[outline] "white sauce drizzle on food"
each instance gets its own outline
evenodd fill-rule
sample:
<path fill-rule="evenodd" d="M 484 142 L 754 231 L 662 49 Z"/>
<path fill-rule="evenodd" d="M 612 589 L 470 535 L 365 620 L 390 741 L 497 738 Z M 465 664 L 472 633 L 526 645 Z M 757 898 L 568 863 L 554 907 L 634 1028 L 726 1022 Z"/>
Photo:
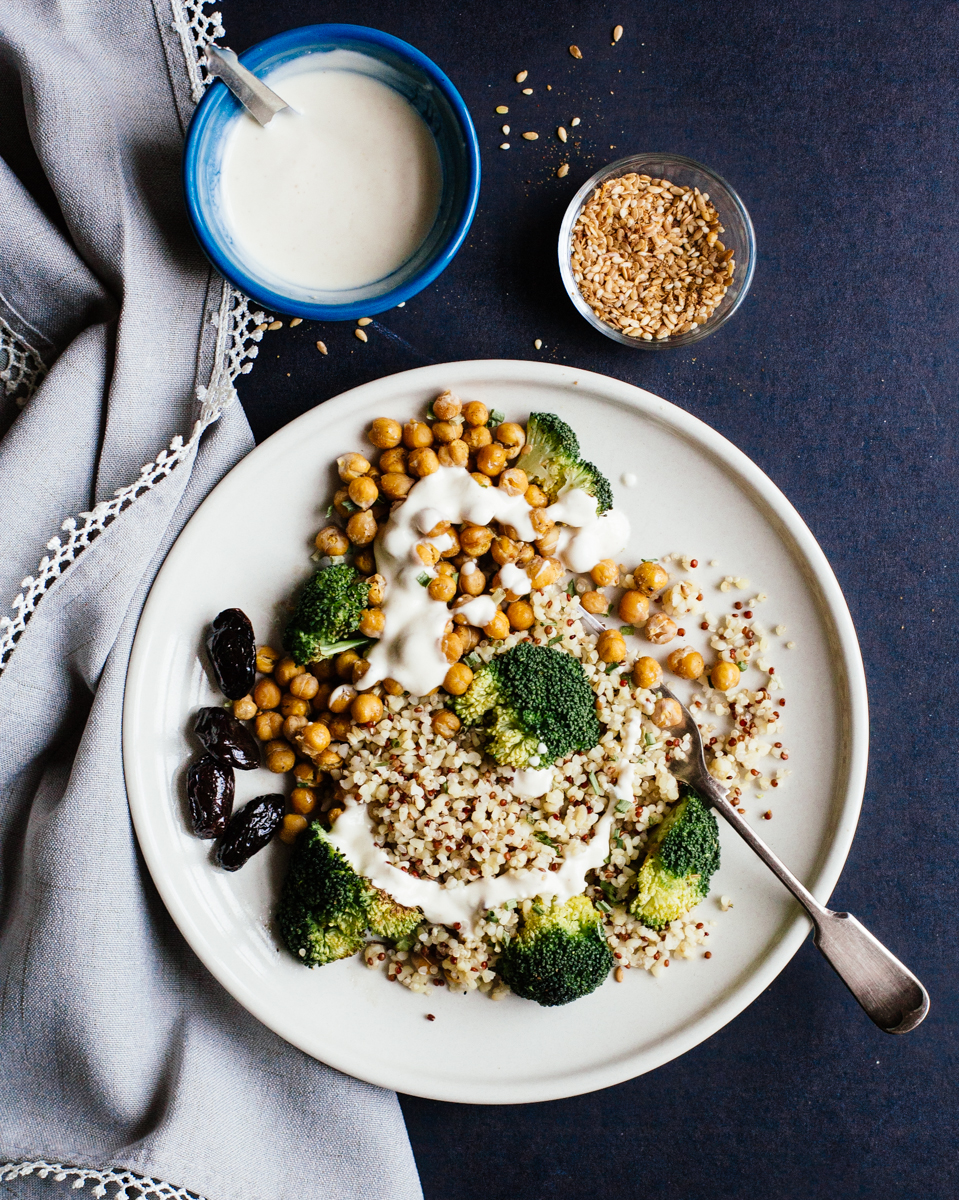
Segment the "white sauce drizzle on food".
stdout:
<path fill-rule="evenodd" d="M 526 798 L 538 798 L 548 793 L 551 788 L 554 776 L 552 767 L 541 768 L 527 767 L 515 770 L 511 782 L 513 792 L 518 796 Z"/>
<path fill-rule="evenodd" d="M 501 586 L 506 590 L 517 596 L 528 594 L 532 588 L 531 581 L 527 572 L 513 563 L 508 563 L 500 568 L 499 577 Z"/>
<path fill-rule="evenodd" d="M 490 594 L 482 594 L 469 600 L 464 604 L 458 606 L 453 610 L 459 615 L 463 615 L 470 624 L 480 627 L 484 627 L 490 623 L 498 610 L 498 606 Z"/>
<path fill-rule="evenodd" d="M 621 476 L 621 483 L 626 487 L 631 488 L 636 486 L 638 482 L 638 478 L 633 472 L 624 472 Z"/>
<path fill-rule="evenodd" d="M 545 510 L 555 522 L 565 522 L 568 527 L 560 531 L 557 553 L 569 569 L 578 573 L 588 572 L 598 561 L 614 556 L 626 547 L 630 533 L 629 522 L 623 513 L 613 508 L 600 515 L 596 514 L 596 501 L 583 489 L 574 489 L 561 496 L 558 502 Z"/>

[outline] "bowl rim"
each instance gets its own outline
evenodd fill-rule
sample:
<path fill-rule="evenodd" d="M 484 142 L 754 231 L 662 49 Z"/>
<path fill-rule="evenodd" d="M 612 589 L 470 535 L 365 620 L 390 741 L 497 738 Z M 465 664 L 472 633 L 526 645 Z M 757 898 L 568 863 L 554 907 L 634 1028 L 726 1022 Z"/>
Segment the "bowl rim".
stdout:
<path fill-rule="evenodd" d="M 595 329 L 619 344 L 632 348 L 653 351 L 689 346 L 709 335 L 726 323 L 741 305 L 750 289 L 755 269 L 756 255 L 755 231 L 749 213 L 737 192 L 722 175 L 699 161 L 677 153 L 645 151 L 626 156 L 599 168 L 577 191 L 566 208 L 560 228 L 557 248 L 560 274 L 567 294 L 580 315 Z M 638 338 L 631 338 L 596 317 L 572 276 L 569 251 L 573 226 L 589 194 L 605 180 L 635 169 L 638 163 L 665 159 L 700 172 L 717 184 L 728 196 L 743 223 L 746 235 L 747 261 L 739 292 L 729 308 L 717 318 L 710 317 L 706 323 L 674 338 L 648 342 Z"/>
<path fill-rule="evenodd" d="M 430 58 L 402 39 L 370 27 L 341 23 L 323 23 L 295 27 L 254 44 L 238 56 L 241 63 L 253 72 L 269 56 L 292 47 L 307 47 L 319 41 L 349 40 L 389 49 L 421 70 L 447 99 L 464 137 L 468 183 L 466 200 L 452 233 L 423 268 L 401 284 L 379 296 L 365 300 L 331 305 L 294 299 L 255 278 L 226 252 L 220 242 L 213 236 L 200 200 L 197 182 L 202 136 L 222 101 L 231 95 L 222 80 L 215 80 L 202 97 L 190 121 L 185 143 L 182 177 L 187 208 L 193 229 L 202 249 L 217 270 L 253 300 L 268 309 L 307 319 L 344 321 L 382 312 L 411 298 L 441 275 L 462 246 L 476 213 L 481 181 L 480 149 L 476 130 L 465 102 L 449 78 Z"/>

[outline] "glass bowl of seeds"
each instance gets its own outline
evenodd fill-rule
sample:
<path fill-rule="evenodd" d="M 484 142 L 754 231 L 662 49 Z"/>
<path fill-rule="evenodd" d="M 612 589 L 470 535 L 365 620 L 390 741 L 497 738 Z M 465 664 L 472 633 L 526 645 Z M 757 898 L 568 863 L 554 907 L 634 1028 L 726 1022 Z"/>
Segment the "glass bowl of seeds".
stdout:
<path fill-rule="evenodd" d="M 740 198 L 724 179 L 703 165 L 680 155 L 647 153 L 623 158 L 601 169 L 581 187 L 568 206 L 560 232 L 558 249 L 560 272 L 573 305 L 594 328 L 622 345 L 651 350 L 687 345 L 705 337 L 726 322 L 740 306 L 751 284 L 755 260 L 755 243 L 752 222 Z"/>

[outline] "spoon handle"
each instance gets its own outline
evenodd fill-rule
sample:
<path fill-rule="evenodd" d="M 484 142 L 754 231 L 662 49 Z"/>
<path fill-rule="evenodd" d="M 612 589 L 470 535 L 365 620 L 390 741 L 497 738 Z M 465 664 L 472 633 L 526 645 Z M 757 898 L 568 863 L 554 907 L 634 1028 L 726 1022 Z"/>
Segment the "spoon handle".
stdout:
<path fill-rule="evenodd" d="M 814 924 L 814 942 L 866 1013 L 880 1029 L 888 1033 L 907 1033 L 921 1023 L 929 1011 L 929 996 L 920 981 L 850 913 L 832 911 L 819 903 L 735 809 L 721 798 L 714 798 L 713 807 L 741 836 L 807 910 Z"/>
<path fill-rule="evenodd" d="M 287 103 L 240 63 L 233 50 L 212 45 L 207 48 L 207 65 L 210 73 L 220 78 L 262 127 L 266 126 L 279 111 L 288 107 Z"/>

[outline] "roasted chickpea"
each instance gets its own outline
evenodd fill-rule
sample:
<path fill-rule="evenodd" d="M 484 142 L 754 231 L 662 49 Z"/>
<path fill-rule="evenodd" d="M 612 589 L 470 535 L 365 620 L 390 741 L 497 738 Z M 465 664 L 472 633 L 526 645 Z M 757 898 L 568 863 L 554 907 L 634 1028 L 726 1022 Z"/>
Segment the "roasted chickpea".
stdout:
<path fill-rule="evenodd" d="M 321 684 L 331 679 L 335 676 L 335 663 L 329 659 L 324 659 L 310 665 L 309 670 Z"/>
<path fill-rule="evenodd" d="M 361 574 L 368 575 L 372 575 L 376 570 L 375 558 L 373 552 L 369 549 L 364 549 L 357 552 L 354 557 L 354 561 L 356 568 Z M 374 515 L 377 509 L 374 509 Z"/>
<path fill-rule="evenodd" d="M 431 446 L 433 442 L 433 434 L 429 425 L 412 419 L 403 428 L 403 444 L 410 450 Z"/>
<path fill-rule="evenodd" d="M 354 725 L 351 716 L 347 713 L 342 713 L 333 717 L 330 723 L 330 730 L 331 736 L 334 741 L 345 741 Z M 324 755 L 330 752 L 325 750 Z"/>
<path fill-rule="evenodd" d="M 649 600 L 645 593 L 632 589 L 624 592 L 620 598 L 618 609 L 618 615 L 625 623 L 635 626 L 642 626 L 647 620 L 649 613 Z"/>
<path fill-rule="evenodd" d="M 292 749 L 287 747 L 283 749 L 276 749 L 266 755 L 266 766 L 272 773 L 285 773 L 292 770 L 296 761 L 296 757 Z"/>
<path fill-rule="evenodd" d="M 436 418 L 442 421 L 450 421 L 461 414 L 462 403 L 458 397 L 447 389 L 433 401 L 433 412 Z"/>
<path fill-rule="evenodd" d="M 443 466 L 454 466 L 465 467 L 469 459 L 469 448 L 463 440 L 459 438 L 445 445 L 441 445 L 437 453 L 439 463 Z"/>
<path fill-rule="evenodd" d="M 385 624 L 385 616 L 382 609 L 375 607 L 362 610 L 358 628 L 365 637 L 376 638 L 381 637 Z"/>
<path fill-rule="evenodd" d="M 303 672 L 289 681 L 288 688 L 292 695 L 301 699 L 312 700 L 318 693 L 320 686 L 319 682 L 311 673 Z"/>
<path fill-rule="evenodd" d="M 330 681 L 326 681 L 319 684 L 317 694 L 311 699 L 312 707 L 314 712 L 321 712 L 327 708 L 329 698 L 335 688 L 336 684 Z"/>
<path fill-rule="evenodd" d="M 636 660 L 632 673 L 632 683 L 638 688 L 651 689 L 658 686 L 662 681 L 662 668 L 656 660 L 648 656 L 642 656 Z"/>
<path fill-rule="evenodd" d="M 279 710 L 283 717 L 298 716 L 307 716 L 311 707 L 308 701 L 295 697 L 289 693 L 285 693 L 281 701 Z"/>
<path fill-rule="evenodd" d="M 268 646 L 262 646 L 257 648 L 256 655 L 256 670 L 264 674 L 271 674 L 280 656 L 279 652 Z"/>
<path fill-rule="evenodd" d="M 661 698 L 656 701 L 650 718 L 654 725 L 662 729 L 670 728 L 682 723 L 683 719 L 682 711 L 678 702 L 671 698 Z"/>
<path fill-rule="evenodd" d="M 525 498 L 530 507 L 535 508 L 540 508 L 547 507 L 550 503 L 549 498 L 543 490 L 537 485 L 531 484 L 527 489 L 525 493 Z"/>
<path fill-rule="evenodd" d="M 480 425 L 478 426 L 470 426 L 464 429 L 461 439 L 471 451 L 478 451 L 483 447 L 492 443 L 492 436 L 489 430 L 486 426 Z"/>
<path fill-rule="evenodd" d="M 351 481 L 348 487 L 348 494 L 351 501 L 362 510 L 370 508 L 378 499 L 378 489 L 376 483 L 367 476 L 362 476 Z"/>
<path fill-rule="evenodd" d="M 275 709 L 280 703 L 282 696 L 281 690 L 271 678 L 265 678 L 258 681 L 253 690 L 252 696 L 259 710 L 268 710 Z"/>
<path fill-rule="evenodd" d="M 452 528 L 446 532 L 449 543 L 445 549 L 441 551 L 441 558 L 446 559 L 452 558 L 456 556 L 460 553 L 460 542 L 458 533 L 456 529 Z"/>
<path fill-rule="evenodd" d="M 248 720 L 255 717 L 258 711 L 258 707 L 251 694 L 233 702 L 232 710 L 235 717 L 240 720 Z"/>
<path fill-rule="evenodd" d="M 527 568 L 533 590 L 542 589 L 557 581 L 562 571 L 562 564 L 555 558 L 538 555 L 532 559 Z"/>
<path fill-rule="evenodd" d="M 432 428 L 435 442 L 444 445 L 448 444 L 460 437 L 461 426 L 458 422 L 446 421 L 436 421 Z"/>
<path fill-rule="evenodd" d="M 525 432 L 522 426 L 513 422 L 505 422 L 498 425 L 495 430 L 496 440 L 505 447 L 521 450 L 526 440 Z"/>
<path fill-rule="evenodd" d="M 441 644 L 441 648 L 445 658 L 448 663 L 452 664 L 456 662 L 461 658 L 465 651 L 465 644 L 463 640 L 459 635 L 458 629 L 453 629 L 444 634 Z"/>
<path fill-rule="evenodd" d="M 327 725 L 321 722 L 314 722 L 302 728 L 300 735 L 303 744 L 310 752 L 321 752 L 329 746 L 331 741 L 330 731 Z"/>
<path fill-rule="evenodd" d="M 740 684 L 741 672 L 736 664 L 722 659 L 712 667 L 710 674 L 710 681 L 713 687 L 720 691 L 727 692 Z"/>
<path fill-rule="evenodd" d="M 460 591 L 469 596 L 477 596 L 482 594 L 486 587 L 486 576 L 472 561 L 468 561 L 460 572 L 459 585 Z"/>
<path fill-rule="evenodd" d="M 535 556 L 535 548 L 531 543 L 521 542 L 519 552 L 515 561 L 517 566 L 526 568 Z"/>
<path fill-rule="evenodd" d="M 367 545 L 375 539 L 377 531 L 377 521 L 370 511 L 354 513 L 348 521 L 346 529 L 347 536 L 354 545 L 363 546 Z"/>
<path fill-rule="evenodd" d="M 274 670 L 274 678 L 276 682 L 280 687 L 285 687 L 296 676 L 304 673 L 306 668 L 298 665 L 292 657 L 286 656 L 277 663 Z"/>
<path fill-rule="evenodd" d="M 451 575 L 445 574 L 439 574 L 431 580 L 427 590 L 431 599 L 447 604 L 455 596 L 457 588 L 455 579 Z"/>
<path fill-rule="evenodd" d="M 292 845 L 308 823 L 305 817 L 297 813 L 293 813 L 284 815 L 278 834 L 279 839 L 286 844 Z"/>
<path fill-rule="evenodd" d="M 340 456 L 337 460 L 338 476 L 344 483 L 348 483 L 366 474 L 370 469 L 370 463 L 363 455 L 356 453 L 351 453 Z"/>
<path fill-rule="evenodd" d="M 349 542 L 343 531 L 333 525 L 329 525 L 317 533 L 315 540 L 316 549 L 322 554 L 333 556 L 341 556 L 346 554 L 349 548 Z"/>
<path fill-rule="evenodd" d="M 289 716 L 284 720 L 281 728 L 283 736 L 288 741 L 293 742 L 300 730 L 308 724 L 307 718 L 303 716 Z"/>
<path fill-rule="evenodd" d="M 544 509 L 532 509 L 530 512 L 530 522 L 537 537 L 542 537 L 557 527 Z"/>
<path fill-rule="evenodd" d="M 439 462 L 436 454 L 431 448 L 420 448 L 410 452 L 409 459 L 409 469 L 412 474 L 420 478 L 427 476 L 438 470 Z"/>
<path fill-rule="evenodd" d="M 278 737 L 282 727 L 283 719 L 279 712 L 273 711 L 259 713 L 255 720 L 255 730 L 257 738 L 264 743 Z"/>
<path fill-rule="evenodd" d="M 313 787 L 317 782 L 317 773 L 315 764 L 308 760 L 299 760 L 295 766 L 293 773 L 300 787 L 309 788 Z"/>
<path fill-rule="evenodd" d="M 601 660 L 606 663 L 617 663 L 625 660 L 627 651 L 624 637 L 616 630 L 607 630 L 599 636 L 597 644 L 597 652 Z"/>
<path fill-rule="evenodd" d="M 290 803 L 295 812 L 304 815 L 309 815 L 313 810 L 316 804 L 316 796 L 314 791 L 308 787 L 295 787 L 291 793 L 290 798 Z"/>
<path fill-rule="evenodd" d="M 528 488 L 528 479 L 524 470 L 517 468 L 508 468 L 499 476 L 498 485 L 510 496 L 524 495 Z"/>
<path fill-rule="evenodd" d="M 490 553 L 495 562 L 500 566 L 506 565 L 507 563 L 514 562 L 519 552 L 519 543 L 506 536 L 497 536 L 491 544 Z"/>
<path fill-rule="evenodd" d="M 450 667 L 445 677 L 443 685 L 446 691 L 452 695 L 461 695 L 465 693 L 473 679 L 473 671 L 465 663 L 457 662 Z"/>
<path fill-rule="evenodd" d="M 447 575 L 455 579 L 457 572 L 455 565 L 448 561 L 442 561 L 436 565 L 437 574 L 442 575 Z"/>
<path fill-rule="evenodd" d="M 343 760 L 338 751 L 331 747 L 326 750 L 321 752 L 316 756 L 315 763 L 316 767 L 321 771 L 328 771 L 342 766 Z"/>
<path fill-rule="evenodd" d="M 344 518 L 348 518 L 352 510 L 352 506 L 349 501 L 348 490 L 345 488 L 341 488 L 334 493 L 333 502 L 333 508 L 338 515 Z"/>
<path fill-rule="evenodd" d="M 388 695 L 395 696 L 401 696 L 404 692 L 402 685 L 396 680 L 390 677 L 386 677 L 382 682 L 383 689 Z"/>
<path fill-rule="evenodd" d="M 329 710 L 335 714 L 339 714 L 349 709 L 357 694 L 356 688 L 351 684 L 345 683 L 337 687 L 330 697 L 328 704 Z"/>
<path fill-rule="evenodd" d="M 360 655 L 353 649 L 342 652 L 335 659 L 335 668 L 337 677 L 341 679 L 348 680 L 352 678 L 353 664 L 360 659 Z"/>
<path fill-rule="evenodd" d="M 484 628 L 484 632 L 489 639 L 496 640 L 500 640 L 508 636 L 510 629 L 510 624 L 506 612 L 498 611 L 491 620 Z"/>
<path fill-rule="evenodd" d="M 648 620 L 645 627 L 646 636 L 650 642 L 658 645 L 668 643 L 676 636 L 677 627 L 674 621 L 664 613 L 654 613 Z"/>
<path fill-rule="evenodd" d="M 378 607 L 382 604 L 385 597 L 386 580 L 381 574 L 373 574 L 367 581 L 369 586 L 368 597 L 368 604 L 372 607 Z"/>
<path fill-rule="evenodd" d="M 478 450 L 476 460 L 479 471 L 491 477 L 500 475 L 506 467 L 507 463 L 504 448 L 497 443 L 491 442 Z M 515 494 L 520 494 L 518 490 Z"/>
<path fill-rule="evenodd" d="M 358 686 L 370 669 L 370 662 L 366 659 L 361 658 L 353 664 L 352 673 L 350 682 L 352 682 L 354 686 Z"/>
<path fill-rule="evenodd" d="M 389 418 L 380 418 L 374 420 L 368 433 L 368 437 L 371 443 L 379 449 L 389 449 L 399 446 L 403 435 L 403 429 L 399 422 Z"/>
<path fill-rule="evenodd" d="M 663 567 L 653 562 L 642 562 L 634 569 L 633 576 L 636 588 L 648 596 L 652 596 L 666 586 L 669 576 Z"/>
<path fill-rule="evenodd" d="M 472 557 L 480 557 L 488 552 L 492 543 L 494 536 L 493 530 L 487 526 L 477 525 L 468 525 L 460 531 L 460 542 L 462 551 Z"/>
<path fill-rule="evenodd" d="M 384 451 L 380 456 L 379 464 L 380 476 L 391 473 L 407 473 L 408 452 L 404 447 L 398 446 L 392 449 Z"/>
<path fill-rule="evenodd" d="M 380 482 L 380 486 L 383 494 L 392 500 L 404 499 L 416 481 L 409 475 L 391 472 L 383 475 Z"/>
<path fill-rule="evenodd" d="M 509 604 L 506 610 L 506 614 L 510 625 L 513 630 L 520 631 L 528 629 L 534 624 L 535 618 L 532 606 L 526 601 L 519 599 Z"/>
<path fill-rule="evenodd" d="M 705 665 L 701 654 L 690 647 L 685 647 L 672 651 L 666 660 L 670 669 L 681 678 L 688 679 L 698 679 L 703 673 Z"/>
<path fill-rule="evenodd" d="M 487 406 L 477 401 L 473 401 L 465 404 L 462 409 L 462 413 L 465 420 L 468 425 L 474 427 L 485 427 L 489 419 L 489 411 Z"/>
<path fill-rule="evenodd" d="M 384 710 L 381 699 L 373 693 L 362 693 L 355 698 L 351 706 L 351 715 L 356 724 L 369 725 L 377 723 L 382 719 Z"/>
<path fill-rule="evenodd" d="M 478 471 L 476 472 L 470 472 L 471 478 L 480 486 L 484 488 L 488 488 L 492 486 L 490 477 Z"/>
<path fill-rule="evenodd" d="M 559 527 L 555 524 L 535 540 L 535 545 L 541 556 L 547 557 L 551 557 L 554 553 L 558 545 L 560 533 Z"/>
<path fill-rule="evenodd" d="M 587 612 L 594 615 L 607 615 L 609 608 L 608 600 L 605 595 L 600 591 L 595 590 L 584 593 L 580 598 L 580 603 Z"/>
<path fill-rule="evenodd" d="M 434 732 L 439 736 L 450 738 L 454 737 L 459 730 L 461 725 L 460 719 L 451 711 L 443 709 L 433 715 L 431 723 Z"/>
<path fill-rule="evenodd" d="M 617 586 L 619 581 L 619 567 L 613 559 L 604 559 L 594 565 L 590 572 L 590 576 L 597 587 Z"/>
<path fill-rule="evenodd" d="M 435 566 L 439 562 L 440 552 L 436 546 L 424 542 L 416 544 L 415 551 L 417 556 L 424 566 L 429 567 Z"/>

